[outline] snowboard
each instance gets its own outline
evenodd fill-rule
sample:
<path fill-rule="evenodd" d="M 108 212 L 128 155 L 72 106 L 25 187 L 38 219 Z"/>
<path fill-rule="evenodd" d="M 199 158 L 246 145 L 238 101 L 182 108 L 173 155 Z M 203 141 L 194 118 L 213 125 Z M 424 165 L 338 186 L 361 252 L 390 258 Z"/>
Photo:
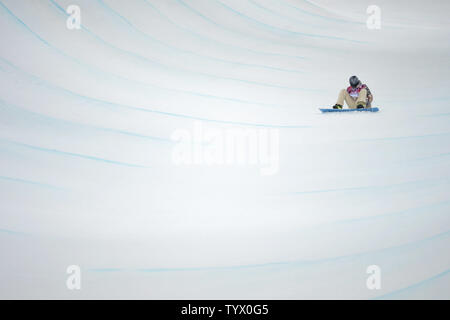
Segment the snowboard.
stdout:
<path fill-rule="evenodd" d="M 376 107 L 370 107 L 372 108 L 354 109 L 341 109 L 319 108 L 319 109 L 322 113 L 333 112 L 378 112 L 380 108 Z"/>

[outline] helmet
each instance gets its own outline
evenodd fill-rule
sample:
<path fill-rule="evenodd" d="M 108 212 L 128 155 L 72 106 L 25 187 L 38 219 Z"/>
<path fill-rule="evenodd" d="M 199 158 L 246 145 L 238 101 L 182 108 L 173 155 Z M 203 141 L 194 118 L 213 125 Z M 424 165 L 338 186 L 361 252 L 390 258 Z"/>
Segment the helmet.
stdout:
<path fill-rule="evenodd" d="M 350 77 L 349 81 L 350 85 L 354 88 L 356 88 L 356 85 L 357 87 L 359 83 L 360 85 L 360 81 L 357 76 L 354 76 Z"/>

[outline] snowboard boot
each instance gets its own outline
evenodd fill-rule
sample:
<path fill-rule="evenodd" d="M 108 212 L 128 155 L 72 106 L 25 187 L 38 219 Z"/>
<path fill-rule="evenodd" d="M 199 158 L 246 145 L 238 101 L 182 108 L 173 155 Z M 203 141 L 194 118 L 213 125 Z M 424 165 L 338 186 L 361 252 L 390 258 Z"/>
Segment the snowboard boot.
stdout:
<path fill-rule="evenodd" d="M 333 109 L 342 109 L 343 107 L 343 106 L 339 104 L 335 104 L 333 107 Z"/>
<path fill-rule="evenodd" d="M 363 102 L 357 102 L 357 109 L 361 109 L 365 108 L 365 103 Z"/>

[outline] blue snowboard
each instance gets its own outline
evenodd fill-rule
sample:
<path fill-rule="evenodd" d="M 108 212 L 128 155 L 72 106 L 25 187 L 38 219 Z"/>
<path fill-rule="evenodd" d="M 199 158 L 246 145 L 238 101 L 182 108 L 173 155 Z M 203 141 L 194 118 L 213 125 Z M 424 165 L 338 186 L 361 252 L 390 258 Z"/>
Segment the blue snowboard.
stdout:
<path fill-rule="evenodd" d="M 376 107 L 371 107 L 373 108 L 355 109 L 333 109 L 319 108 L 319 109 L 322 113 L 331 112 L 378 112 L 380 108 Z"/>

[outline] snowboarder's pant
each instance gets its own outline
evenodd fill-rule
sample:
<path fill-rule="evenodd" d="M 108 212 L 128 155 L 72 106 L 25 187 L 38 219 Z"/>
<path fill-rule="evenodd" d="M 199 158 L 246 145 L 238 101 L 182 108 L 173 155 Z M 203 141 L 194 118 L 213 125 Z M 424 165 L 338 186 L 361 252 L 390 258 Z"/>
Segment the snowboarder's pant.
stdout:
<path fill-rule="evenodd" d="M 367 91 L 366 89 L 362 89 L 359 94 L 357 100 L 354 100 L 345 89 L 342 89 L 339 94 L 338 99 L 336 104 L 337 104 L 344 106 L 344 99 L 350 109 L 354 109 L 356 108 L 358 104 L 363 104 L 365 108 L 367 104 L 367 102 L 366 104 L 367 98 Z"/>

